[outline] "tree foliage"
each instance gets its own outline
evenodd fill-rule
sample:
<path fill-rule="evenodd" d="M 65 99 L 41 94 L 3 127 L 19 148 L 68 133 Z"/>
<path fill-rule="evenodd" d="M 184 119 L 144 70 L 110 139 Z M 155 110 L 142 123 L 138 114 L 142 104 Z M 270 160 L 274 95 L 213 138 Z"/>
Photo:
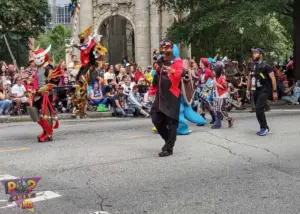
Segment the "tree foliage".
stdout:
<path fill-rule="evenodd" d="M 35 43 L 37 47 L 39 44 L 41 48 L 47 48 L 51 43 L 52 47 L 50 54 L 52 60 L 57 63 L 62 60 L 65 59 L 65 45 L 67 44 L 67 40 L 71 38 L 72 32 L 72 30 L 62 25 L 57 25 L 54 29 L 46 31 L 45 33 L 40 35 L 38 38 Z"/>
<path fill-rule="evenodd" d="M 168 9 L 177 8 L 174 12 L 179 11 L 189 11 L 188 15 L 174 23 L 169 30 L 168 37 L 175 42 L 191 44 L 193 48 L 197 50 L 199 55 L 204 56 L 213 56 L 217 54 L 226 55 L 233 59 L 241 59 L 242 55 L 245 58 L 252 47 L 260 47 L 270 54 L 268 57 L 278 59 L 279 56 L 284 56 L 291 53 L 292 43 L 290 34 L 291 30 L 292 20 L 279 15 L 279 11 L 275 10 L 281 3 L 285 5 L 280 13 L 291 13 L 289 6 L 290 0 L 268 0 L 264 1 L 258 0 L 241 0 L 237 1 L 231 0 L 168 0 L 157 0 L 156 4 L 163 9 Z M 242 35 L 238 32 L 241 27 L 245 30 Z"/>
<path fill-rule="evenodd" d="M 18 32 L 19 33 L 25 34 L 28 36 L 33 35 L 37 35 L 44 30 L 49 20 L 50 15 L 48 5 L 48 0 L 0 0 L 0 33 L 5 34 L 14 33 Z"/>

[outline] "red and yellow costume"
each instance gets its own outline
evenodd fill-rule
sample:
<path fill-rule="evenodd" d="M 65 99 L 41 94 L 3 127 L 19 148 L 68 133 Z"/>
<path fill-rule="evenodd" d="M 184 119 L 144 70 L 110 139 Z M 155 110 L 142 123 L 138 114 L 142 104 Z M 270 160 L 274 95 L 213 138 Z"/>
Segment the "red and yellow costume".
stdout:
<path fill-rule="evenodd" d="M 88 85 L 87 78 L 88 75 L 83 76 L 85 77 L 81 77 L 81 80 L 79 81 L 79 85 L 76 85 L 75 88 L 75 92 L 72 98 L 72 103 L 75 108 L 75 112 L 74 113 L 77 118 L 78 115 L 82 119 L 86 117 L 86 111 L 85 113 L 87 102 L 87 89 Z"/>
<path fill-rule="evenodd" d="M 54 70 L 51 64 L 49 55 L 47 53 L 50 51 L 51 47 L 50 45 L 46 50 L 40 49 L 35 52 L 35 62 L 38 67 L 38 69 L 34 76 L 33 88 L 35 92 L 33 107 L 28 107 L 28 111 L 33 121 L 38 123 L 42 127 L 43 131 L 39 136 L 37 136 L 39 142 L 43 142 L 52 141 L 53 128 L 54 129 L 58 128 L 59 125 L 58 118 L 54 109 L 51 103 L 53 96 L 52 90 L 54 86 L 58 83 L 58 81 L 62 75 L 62 70 L 60 66 L 59 66 Z M 55 122 L 53 125 L 53 120 Z"/>
<path fill-rule="evenodd" d="M 95 60 L 91 60 L 91 56 L 93 55 L 93 49 L 97 43 L 96 43 L 95 39 L 91 36 L 93 25 L 91 25 L 84 30 L 78 35 L 79 39 L 80 40 L 79 45 L 75 46 L 80 50 L 80 55 L 81 65 L 82 65 L 76 77 L 77 82 L 83 74 L 84 75 L 87 74 L 87 73 L 89 69 L 92 64 L 95 64 L 95 62 L 90 62 Z"/>

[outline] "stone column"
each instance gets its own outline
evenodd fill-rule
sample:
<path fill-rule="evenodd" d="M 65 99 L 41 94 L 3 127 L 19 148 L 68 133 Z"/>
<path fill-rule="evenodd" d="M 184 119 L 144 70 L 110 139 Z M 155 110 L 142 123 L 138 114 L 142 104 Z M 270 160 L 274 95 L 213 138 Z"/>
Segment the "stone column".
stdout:
<path fill-rule="evenodd" d="M 184 45 L 184 46 L 180 51 L 180 55 L 182 59 L 185 58 L 189 57 L 190 59 L 191 57 L 191 46 L 190 45 L 188 46 Z"/>
<path fill-rule="evenodd" d="M 145 68 L 150 64 L 151 51 L 150 50 L 150 18 L 150 7 L 149 0 L 138 0 L 136 1 L 135 2 L 135 23 L 136 27 L 135 38 L 135 56 L 137 64 L 142 67 Z"/>
<path fill-rule="evenodd" d="M 81 0 L 80 6 L 79 19 L 79 30 L 80 32 L 90 25 L 93 24 L 93 1 L 91 0 Z"/>
<path fill-rule="evenodd" d="M 154 0 L 150 0 L 150 30 L 151 38 L 150 36 L 151 42 L 151 62 L 153 61 L 152 58 L 152 52 L 155 48 L 159 48 L 160 36 L 160 14 L 158 7 L 155 5 L 153 3 Z"/>
<path fill-rule="evenodd" d="M 162 30 L 162 39 L 166 39 L 168 37 L 166 37 L 168 29 L 169 28 L 170 28 L 174 21 L 174 19 L 173 12 L 171 11 L 167 12 L 169 11 L 163 11 L 162 14 L 161 26 Z"/>

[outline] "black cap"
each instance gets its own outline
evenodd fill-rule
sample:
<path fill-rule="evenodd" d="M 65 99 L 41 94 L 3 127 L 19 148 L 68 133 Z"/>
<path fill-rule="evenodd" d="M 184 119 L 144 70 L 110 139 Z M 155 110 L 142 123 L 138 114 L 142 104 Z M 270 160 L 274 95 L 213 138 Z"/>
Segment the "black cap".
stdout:
<path fill-rule="evenodd" d="M 260 48 L 255 48 L 251 49 L 252 52 L 256 52 L 262 54 L 264 54 L 264 51 Z"/>

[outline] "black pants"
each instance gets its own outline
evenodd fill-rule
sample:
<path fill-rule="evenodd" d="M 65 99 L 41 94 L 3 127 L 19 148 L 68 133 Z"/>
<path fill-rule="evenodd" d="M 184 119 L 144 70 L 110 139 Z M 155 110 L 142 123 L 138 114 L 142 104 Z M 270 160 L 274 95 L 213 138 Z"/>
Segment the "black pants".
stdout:
<path fill-rule="evenodd" d="M 260 125 L 260 128 L 269 128 L 267 124 L 265 113 L 265 107 L 269 98 L 270 98 L 270 93 L 267 92 L 263 90 L 256 90 L 254 93 L 254 101 L 256 109 L 256 113 L 257 119 Z"/>
<path fill-rule="evenodd" d="M 157 130 L 157 131 L 164 140 L 165 141 L 165 145 L 162 147 L 162 151 L 164 151 L 173 152 L 173 148 L 175 144 L 177 132 L 179 121 L 169 117 L 163 113 L 161 112 L 157 112 L 152 114 L 152 121 Z"/>

